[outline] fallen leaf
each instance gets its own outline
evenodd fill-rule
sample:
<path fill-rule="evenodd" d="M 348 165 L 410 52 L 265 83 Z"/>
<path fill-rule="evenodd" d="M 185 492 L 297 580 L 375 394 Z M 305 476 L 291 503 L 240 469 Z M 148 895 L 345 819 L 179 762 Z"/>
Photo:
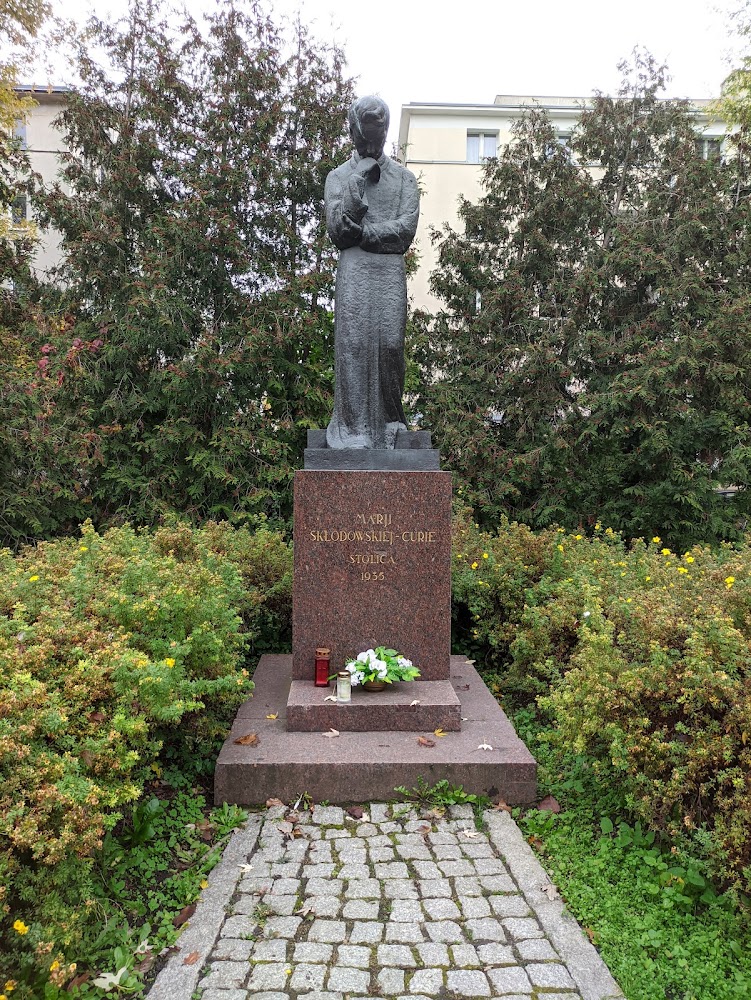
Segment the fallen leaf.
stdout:
<path fill-rule="evenodd" d="M 247 746 L 255 746 L 259 744 L 260 740 L 256 732 L 252 732 L 234 740 L 235 744 Z"/>
<path fill-rule="evenodd" d="M 274 720 L 278 719 L 278 713 L 270 713 L 272 714 L 267 714 L 266 719 L 274 721 Z"/>
<path fill-rule="evenodd" d="M 493 806 L 493 811 L 504 811 L 510 813 L 512 812 L 512 808 L 501 798 L 498 803 Z"/>
<path fill-rule="evenodd" d="M 266 807 L 277 807 L 284 806 L 284 803 L 280 799 L 276 798 L 269 798 L 266 802 Z"/>
<path fill-rule="evenodd" d="M 285 821 L 278 824 L 277 828 L 282 834 L 286 835 L 290 835 L 293 830 L 293 823 L 289 821 Z"/>
<path fill-rule="evenodd" d="M 465 691 L 470 689 L 470 685 L 468 684 L 463 684 L 461 685 L 456 685 L 455 688 L 457 690 L 461 690 Z"/>
<path fill-rule="evenodd" d="M 478 750 L 487 751 L 491 751 L 494 749 L 493 748 L 490 744 L 486 743 L 481 743 L 477 748 Z"/>
<path fill-rule="evenodd" d="M 86 982 L 90 979 L 92 974 L 90 970 L 77 976 L 68 983 L 66 988 L 69 992 Z"/>
<path fill-rule="evenodd" d="M 252 871 L 254 866 L 251 864 L 243 863 L 238 866 L 242 873 L 246 874 Z"/>
<path fill-rule="evenodd" d="M 299 826 L 295 826 L 289 835 L 289 839 L 296 839 L 305 838 L 305 833 Z"/>
<path fill-rule="evenodd" d="M 173 920 L 173 926 L 176 928 L 180 927 L 192 917 L 195 912 L 196 904 L 194 903 L 185 906 L 176 916 Z"/>
<path fill-rule="evenodd" d="M 100 711 L 92 711 L 88 716 L 88 720 L 93 723 L 98 723 L 102 722 L 106 719 L 106 715 Z"/>
<path fill-rule="evenodd" d="M 436 745 L 434 740 L 424 736 L 420 736 L 416 739 L 419 745 L 425 747 L 433 747 Z"/>
<path fill-rule="evenodd" d="M 294 911 L 296 915 L 300 916 L 304 919 L 316 915 L 316 911 L 313 905 L 308 904 L 304 906 L 296 911 Z"/>
<path fill-rule="evenodd" d="M 336 696 L 332 695 L 331 695 L 324 697 L 324 702 L 335 702 L 337 701 Z"/>
<path fill-rule="evenodd" d="M 424 837 L 425 837 L 432 832 L 432 826 L 426 824 L 419 826 L 417 832 L 419 833 Z"/>
<path fill-rule="evenodd" d="M 188 966 L 196 964 L 196 963 L 200 957 L 200 952 L 190 952 L 184 959 L 182 964 Z"/>
<path fill-rule="evenodd" d="M 411 702 L 409 707 L 417 706 L 417 705 L 421 704 L 420 699 L 416 699 Z"/>
<path fill-rule="evenodd" d="M 441 738 L 445 736 L 447 734 L 440 727 L 434 730 L 434 734 L 436 737 Z"/>
<path fill-rule="evenodd" d="M 479 837 L 479 831 L 467 828 L 461 831 L 463 835 L 468 839 L 473 839 Z"/>
<path fill-rule="evenodd" d="M 364 809 L 360 806 L 356 805 L 347 809 L 346 811 L 348 815 L 356 819 L 362 819 L 364 814 Z"/>
<path fill-rule="evenodd" d="M 553 901 L 560 898 L 557 888 L 551 883 L 547 883 L 541 886 L 540 885 L 540 890 L 546 895 L 549 900 Z"/>
<path fill-rule="evenodd" d="M 148 973 L 154 966 L 156 958 L 150 950 L 147 950 L 142 960 L 133 966 L 135 970 L 143 974 Z"/>
<path fill-rule="evenodd" d="M 561 812 L 561 807 L 557 800 L 552 796 L 546 796 L 539 804 L 537 808 L 541 811 L 549 811 L 556 814 Z"/>
<path fill-rule="evenodd" d="M 592 944 L 596 944 L 596 932 L 590 927 L 586 927 L 585 932 L 588 938 Z"/>
<path fill-rule="evenodd" d="M 300 813 L 294 810 L 290 810 L 285 816 L 285 820 L 291 824 L 295 824 L 299 821 L 300 817 Z"/>
<path fill-rule="evenodd" d="M 465 661 L 465 665 L 474 665 L 474 664 L 476 661 L 472 659 L 466 659 Z"/>
<path fill-rule="evenodd" d="M 445 814 L 445 808 L 438 807 L 425 810 L 422 814 L 423 818 L 433 820 L 433 819 L 437 820 L 442 819 Z M 430 832 L 430 828 L 428 828 L 428 832 Z"/>
<path fill-rule="evenodd" d="M 533 835 L 527 838 L 527 842 L 534 848 L 539 849 L 543 849 L 544 845 L 541 839 Z"/>
<path fill-rule="evenodd" d="M 321 734 L 327 738 L 335 738 L 340 736 L 340 732 L 332 727 L 328 732 Z"/>

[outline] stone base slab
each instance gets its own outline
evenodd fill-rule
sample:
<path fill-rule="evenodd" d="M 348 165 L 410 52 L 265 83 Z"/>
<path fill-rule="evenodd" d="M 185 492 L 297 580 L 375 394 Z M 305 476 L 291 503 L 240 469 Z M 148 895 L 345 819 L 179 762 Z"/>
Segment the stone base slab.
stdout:
<path fill-rule="evenodd" d="M 443 778 L 469 792 L 502 797 L 510 804 L 533 802 L 536 796 L 536 762 L 471 664 L 460 656 L 451 657 L 451 682 L 461 704 L 462 729 L 439 738 L 431 732 L 340 732 L 339 736 L 326 737 L 322 732 L 287 732 L 286 711 L 291 679 L 291 658 L 288 654 L 262 656 L 254 677 L 255 695 L 241 707 L 217 761 L 215 777 L 215 801 L 249 805 L 264 803 L 271 797 L 290 802 L 306 791 L 316 801 L 343 803 L 393 799 L 395 786 L 415 787 L 420 777 L 431 786 Z M 259 740 L 252 746 L 236 744 L 235 740 L 254 732 Z M 421 745 L 420 736 L 434 745 Z"/>
<path fill-rule="evenodd" d="M 380 692 L 368 692 L 359 687 L 352 688 L 352 701 L 343 704 L 333 703 L 324 699 L 335 695 L 335 683 L 328 688 L 315 687 L 310 681 L 298 681 L 292 680 L 287 702 L 286 723 L 288 731 L 320 732 L 334 728 L 343 732 L 390 731 L 394 732 L 435 730 L 456 731 L 461 730 L 461 708 L 459 700 L 450 681 L 419 681 L 390 685 Z"/>

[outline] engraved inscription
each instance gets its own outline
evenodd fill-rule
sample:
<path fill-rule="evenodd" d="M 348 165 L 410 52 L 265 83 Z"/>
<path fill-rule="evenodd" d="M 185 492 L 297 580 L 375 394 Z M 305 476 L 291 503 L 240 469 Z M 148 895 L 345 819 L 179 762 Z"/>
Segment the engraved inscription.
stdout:
<path fill-rule="evenodd" d="M 328 543 L 367 543 L 390 547 L 397 546 L 397 557 L 387 549 L 382 548 L 350 553 L 348 559 L 349 565 L 360 568 L 360 581 L 370 583 L 384 581 L 387 577 L 386 567 L 398 565 L 398 547 L 403 546 L 408 550 L 413 546 L 427 546 L 438 542 L 438 531 L 419 528 L 411 528 L 403 530 L 392 530 L 393 516 L 390 512 L 364 513 L 355 514 L 358 527 L 324 528 L 309 528 L 309 538 L 311 542 Z M 366 567 L 378 567 L 372 569 Z"/>

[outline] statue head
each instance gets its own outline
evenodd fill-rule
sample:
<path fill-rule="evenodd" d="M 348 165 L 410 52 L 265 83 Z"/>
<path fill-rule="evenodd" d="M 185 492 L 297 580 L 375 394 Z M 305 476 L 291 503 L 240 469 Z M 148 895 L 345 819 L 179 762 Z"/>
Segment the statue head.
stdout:
<path fill-rule="evenodd" d="M 381 98 L 374 96 L 365 96 L 356 100 L 349 110 L 348 117 L 351 137 L 358 153 L 363 157 L 372 157 L 377 159 L 383 154 L 390 118 L 388 107 Z"/>

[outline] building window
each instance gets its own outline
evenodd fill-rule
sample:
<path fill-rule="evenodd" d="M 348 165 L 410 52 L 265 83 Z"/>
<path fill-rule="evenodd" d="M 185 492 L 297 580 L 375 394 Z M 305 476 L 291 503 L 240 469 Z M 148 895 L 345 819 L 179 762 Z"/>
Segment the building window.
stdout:
<path fill-rule="evenodd" d="M 498 133 L 467 132 L 467 163 L 479 163 L 484 160 L 493 157 L 497 156 Z"/>
<path fill-rule="evenodd" d="M 697 154 L 702 158 L 706 160 L 711 160 L 720 159 L 721 155 L 721 147 L 722 141 L 720 138 L 704 137 L 698 137 L 695 142 Z"/>
<path fill-rule="evenodd" d="M 18 142 L 20 149 L 27 150 L 27 125 L 25 120 L 20 120 L 20 119 L 15 122 L 13 129 L 13 138 Z"/>
<path fill-rule="evenodd" d="M 26 221 L 27 213 L 27 200 L 25 195 L 18 195 L 11 203 L 11 220 L 14 225 L 18 225 Z"/>

